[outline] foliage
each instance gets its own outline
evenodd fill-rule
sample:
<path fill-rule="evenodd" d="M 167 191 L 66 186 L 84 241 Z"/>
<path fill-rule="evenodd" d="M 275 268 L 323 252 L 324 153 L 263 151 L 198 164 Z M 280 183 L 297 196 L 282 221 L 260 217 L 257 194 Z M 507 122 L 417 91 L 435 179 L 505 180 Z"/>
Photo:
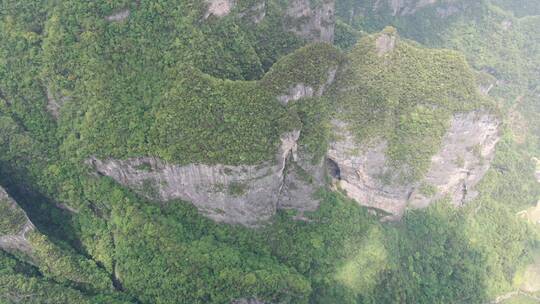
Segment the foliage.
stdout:
<path fill-rule="evenodd" d="M 400 173 L 397 182 L 417 180 L 427 171 L 432 154 L 439 150 L 440 143 L 453 113 L 484 108 L 489 106 L 488 102 L 479 96 L 475 83 L 474 75 L 462 56 L 452 51 L 427 49 L 400 39 L 393 29 L 387 29 L 385 33 L 362 38 L 349 55 L 348 68 L 338 80 L 340 87 L 335 98 L 339 103 L 337 117 L 349 122 L 351 130 L 360 143 L 369 143 L 376 139 L 388 141 L 388 153 L 390 165 Z M 377 39 L 395 39 L 395 47 L 384 54 L 379 54 L 375 46 Z"/>
<path fill-rule="evenodd" d="M 15 206 L 5 199 L 0 198 L 0 214 L 2 215 L 0 218 L 0 235 L 15 235 L 19 233 L 21 229 L 27 221 L 27 219 L 23 211 Z"/>
<path fill-rule="evenodd" d="M 254 297 L 272 303 L 485 303 L 502 291 L 512 290 L 515 275 L 524 267 L 532 250 L 539 244 L 537 232 L 514 215 L 537 201 L 539 195 L 531 161 L 540 149 L 538 115 L 538 17 L 517 18 L 492 4 L 518 10 L 517 2 L 502 0 L 463 2 L 469 8 L 447 18 L 438 18 L 435 5 L 418 11 L 415 16 L 386 14 L 390 8 L 384 4 L 378 11 L 364 10 L 379 1 L 337 1 L 336 45 L 349 54 L 323 42 L 309 45 L 283 28 L 285 0 L 266 1 L 266 16 L 259 24 L 252 21 L 254 0 L 239 0 L 229 16 L 204 18 L 206 6 L 203 1 L 25 1 L 4 0 L 0 6 L 0 181 L 40 231 L 29 236 L 37 265 L 26 264 L 21 258 L 0 251 L 0 302 L 57 303 L 230 303 L 233 299 Z M 300 214 L 282 210 L 269 224 L 253 229 L 211 222 L 187 202 L 176 201 L 157 205 L 140 198 L 107 178 L 93 175 L 82 163 L 87 156 L 116 157 L 157 156 L 174 163 L 200 163 L 253 164 L 274 158 L 281 133 L 302 128 L 298 148 L 320 161 L 330 139 L 330 119 L 346 119 L 360 142 L 367 143 L 377 137 L 386 139 L 392 166 L 402 169 L 403 179 L 415 179 L 425 171 L 427 162 L 436 149 L 453 113 L 493 107 L 476 93 L 476 85 L 497 82 L 505 84 L 492 90 L 504 110 L 517 109 L 530 124 L 527 140 L 520 144 L 514 140 L 509 122 L 491 169 L 477 189 L 481 196 L 460 210 L 441 203 L 424 210 L 408 211 L 401 223 L 379 223 L 379 218 L 341 195 L 324 189 L 319 194 L 321 205 L 317 211 Z M 347 67 L 338 71 L 338 86 L 327 86 L 327 94 L 280 105 L 276 98 L 298 83 L 312 86 L 315 92 L 327 83 L 330 68 Z M 373 46 L 379 35 L 363 34 L 393 24 L 403 37 L 434 47 L 449 47 L 462 52 L 429 49 L 399 37 L 394 50 L 379 58 Z M 47 111 L 48 95 L 64 102 L 58 121 Z M 106 22 L 105 16 L 127 8 L 131 15 L 122 22 Z M 243 185 L 233 185 L 231 192 L 241 195 Z M 509 29 L 502 25 L 505 20 L 513 22 Z M 512 102 L 523 94 L 522 104 Z M 383 34 L 395 35 L 389 28 Z"/>

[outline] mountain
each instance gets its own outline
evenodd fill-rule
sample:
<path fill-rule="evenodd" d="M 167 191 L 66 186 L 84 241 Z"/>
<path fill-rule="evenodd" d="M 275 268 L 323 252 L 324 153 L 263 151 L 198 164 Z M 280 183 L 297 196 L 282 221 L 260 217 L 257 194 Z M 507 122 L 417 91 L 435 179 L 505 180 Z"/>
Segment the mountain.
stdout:
<path fill-rule="evenodd" d="M 0 4 L 0 282 L 0 303 L 513 303 L 532 303 L 540 298 L 538 262 L 540 249 L 538 162 L 540 158 L 540 7 L 532 0 L 293 0 L 27 1 L 3 0 Z"/>

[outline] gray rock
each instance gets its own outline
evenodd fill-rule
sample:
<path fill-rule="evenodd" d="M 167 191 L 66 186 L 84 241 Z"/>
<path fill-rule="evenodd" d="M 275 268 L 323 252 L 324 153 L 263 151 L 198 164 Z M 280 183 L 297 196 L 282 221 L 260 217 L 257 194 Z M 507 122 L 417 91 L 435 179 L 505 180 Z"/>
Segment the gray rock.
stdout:
<path fill-rule="evenodd" d="M 255 298 L 250 298 L 252 299 L 240 299 L 234 300 L 230 303 L 233 304 L 264 304 L 266 303 Z"/>
<path fill-rule="evenodd" d="M 378 56 L 382 56 L 389 52 L 390 52 L 395 48 L 396 42 L 396 36 L 394 35 L 386 34 L 382 34 L 378 36 L 375 42 L 376 51 Z"/>
<path fill-rule="evenodd" d="M 301 214 L 307 211 L 314 211 L 318 208 L 320 201 L 315 196 L 316 191 L 325 185 L 326 172 L 324 164 L 324 158 L 315 163 L 312 162 L 312 156 L 307 153 L 298 152 L 296 157 L 289 160 L 286 167 L 284 179 L 284 185 L 280 193 L 278 204 L 278 209 L 290 209 L 300 211 Z"/>
<path fill-rule="evenodd" d="M 387 165 L 386 149 L 387 143 L 383 140 L 374 140 L 372 144 L 368 146 L 359 145 L 349 131 L 346 123 L 339 121 L 333 122 L 337 139 L 331 143 L 327 157 L 337 168 L 339 175 L 333 178 L 336 187 L 345 191 L 346 195 L 355 200 L 361 205 L 382 210 L 393 215 L 388 219 L 399 219 L 407 208 L 423 208 L 436 201 L 449 196 L 455 205 L 461 205 L 474 198 L 477 194 L 473 189 L 487 172 L 493 159 L 496 145 L 499 140 L 499 120 L 490 114 L 478 112 L 472 112 L 464 114 L 457 114 L 453 116 L 450 127 L 443 139 L 440 151 L 432 157 L 430 169 L 422 180 L 414 183 L 404 184 L 390 184 L 383 182 L 382 176 L 386 176 L 388 180 L 393 180 L 398 173 L 394 171 Z M 430 187 L 436 191 L 431 195 L 420 192 L 421 186 Z"/>
<path fill-rule="evenodd" d="M 7 193 L 1 186 L 0 189 L 0 202 L 3 208 L 10 208 L 15 215 L 23 219 L 21 222 L 17 222 L 10 218 L 10 224 L 15 225 L 14 229 L 16 233 L 8 232 L 0 233 L 0 248 L 6 251 L 11 252 L 17 251 L 23 253 L 30 254 L 32 250 L 30 243 L 27 238 L 28 234 L 35 230 L 35 227 L 26 214 L 18 205 Z"/>
<path fill-rule="evenodd" d="M 295 85 L 295 86 L 290 88 L 287 94 L 279 96 L 278 100 L 284 105 L 288 104 L 291 101 L 296 101 L 303 98 L 308 97 L 313 97 L 314 93 L 314 89 L 310 86 L 305 85 L 305 84 L 300 83 Z"/>
<path fill-rule="evenodd" d="M 401 216 L 406 207 L 408 196 L 412 189 L 412 185 L 389 185 L 383 182 L 381 178 L 383 175 L 394 174 L 387 165 L 387 158 L 385 153 L 387 148 L 387 143 L 382 140 L 374 140 L 370 146 L 365 146 L 358 144 L 353 134 L 351 134 L 346 123 L 334 120 L 333 123 L 336 140 L 331 143 L 327 156 L 330 162 L 336 166 L 339 171 L 338 177 L 334 173 L 333 180 L 336 187 L 345 191 L 346 195 L 364 206 L 381 210 L 399 216 Z"/>
<path fill-rule="evenodd" d="M 99 173 L 111 177 L 121 184 L 129 187 L 147 198 L 162 201 L 180 199 L 192 202 L 202 214 L 216 221 L 251 226 L 268 219 L 275 214 L 278 206 L 279 197 L 285 182 L 284 175 L 287 159 L 296 157 L 297 142 L 300 132 L 294 131 L 281 136 L 281 145 L 274 162 L 269 162 L 258 165 L 233 166 L 221 165 L 189 164 L 185 166 L 171 165 L 153 157 L 136 158 L 125 160 L 101 160 L 93 158 L 88 161 Z"/>
<path fill-rule="evenodd" d="M 443 139 L 442 147 L 440 151 L 432 157 L 431 166 L 424 179 L 424 183 L 435 187 L 437 193 L 430 198 L 416 190 L 412 195 L 410 201 L 410 206 L 416 208 L 426 207 L 431 202 L 449 196 L 454 204 L 461 205 L 475 198 L 478 193 L 473 189 L 487 172 L 494 158 L 496 145 L 500 139 L 499 128 L 500 122 L 493 116 L 485 113 L 472 112 L 470 113 L 454 115 L 450 128 Z"/>
<path fill-rule="evenodd" d="M 403 16 L 410 15 L 414 14 L 419 9 L 429 5 L 437 3 L 438 0 L 389 0 L 389 4 L 392 11 L 392 15 L 395 16 L 399 15 Z"/>
<path fill-rule="evenodd" d="M 130 14 L 130 10 L 128 9 L 124 9 L 105 17 L 105 20 L 111 22 L 118 22 L 126 20 L 129 16 Z"/>
<path fill-rule="evenodd" d="M 284 105 L 288 104 L 291 101 L 296 101 L 308 97 L 321 97 L 332 84 L 334 83 L 337 71 L 337 66 L 328 70 L 327 74 L 327 78 L 325 82 L 320 87 L 315 90 L 313 87 L 306 85 L 302 83 L 295 84 L 294 86 L 290 87 L 286 94 L 277 97 L 278 101 Z"/>
<path fill-rule="evenodd" d="M 285 12 L 287 17 L 286 29 L 305 39 L 312 41 L 318 41 L 333 42 L 334 38 L 335 16 L 335 0 L 323 0 L 322 2 L 313 7 L 310 0 L 291 0 Z"/>
<path fill-rule="evenodd" d="M 56 119 L 58 119 L 60 114 L 60 111 L 62 107 L 66 102 L 70 100 L 71 99 L 67 96 L 63 96 L 59 93 L 53 93 L 53 90 L 49 87 L 46 88 L 47 100 L 47 105 L 46 107 L 49 113 Z"/>
<path fill-rule="evenodd" d="M 460 12 L 461 11 L 458 7 L 450 5 L 448 5 L 444 7 L 440 7 L 436 8 L 436 10 L 438 17 L 443 18 L 447 18 L 451 16 Z"/>
<path fill-rule="evenodd" d="M 239 17 L 244 18 L 250 18 L 253 23 L 258 24 L 263 21 L 266 16 L 266 1 L 260 1 L 262 2 L 256 4 L 244 11 L 239 13 Z"/>
<path fill-rule="evenodd" d="M 210 16 L 212 15 L 218 17 L 222 17 L 227 16 L 235 5 L 235 2 L 232 0 L 207 0 L 208 7 L 207 10 L 204 15 L 204 19 L 206 19 Z"/>

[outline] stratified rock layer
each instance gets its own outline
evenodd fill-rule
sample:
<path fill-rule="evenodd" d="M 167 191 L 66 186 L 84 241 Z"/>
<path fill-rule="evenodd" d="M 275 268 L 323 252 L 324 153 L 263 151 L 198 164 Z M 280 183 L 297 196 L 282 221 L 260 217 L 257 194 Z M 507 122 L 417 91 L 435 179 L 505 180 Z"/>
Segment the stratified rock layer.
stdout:
<path fill-rule="evenodd" d="M 335 0 L 325 0 L 316 5 L 312 5 L 310 0 L 292 0 L 288 5 L 286 12 L 287 19 L 286 28 L 290 31 L 301 37 L 311 41 L 318 41 L 333 42 L 334 38 L 335 18 Z"/>
<path fill-rule="evenodd" d="M 388 165 L 386 153 L 387 143 L 382 140 L 367 147 L 358 144 L 345 123 L 338 121 L 334 122 L 337 141 L 332 142 L 327 157 L 336 165 L 340 175 L 334 178 L 336 185 L 345 191 L 347 195 L 362 205 L 382 210 L 389 213 L 395 218 L 399 218 L 408 207 L 415 208 L 427 207 L 432 202 L 449 197 L 454 204 L 460 205 L 473 198 L 478 194 L 473 189 L 488 170 L 493 159 L 496 145 L 499 139 L 499 120 L 490 114 L 477 112 L 471 112 L 464 114 L 457 114 L 453 116 L 450 127 L 442 141 L 440 151 L 432 157 L 430 169 L 422 180 L 417 182 L 397 185 L 385 183 L 382 177 L 396 175 L 395 170 Z M 433 189 L 433 193 L 424 193 L 426 188 Z"/>
<path fill-rule="evenodd" d="M 26 214 L 8 194 L 4 189 L 0 187 L 0 209 L 5 210 L 4 214 L 1 214 L 3 222 L 9 222 L 10 226 L 9 228 L 5 227 L 0 232 L 0 248 L 10 252 L 17 251 L 25 253 L 30 253 L 32 249 L 30 244 L 27 238 L 28 234 L 35 230 L 35 227 L 29 219 Z"/>
<path fill-rule="evenodd" d="M 261 221 L 267 220 L 276 213 L 280 194 L 284 185 L 284 175 L 286 163 L 289 157 L 295 158 L 299 130 L 284 134 L 281 138 L 281 145 L 275 162 L 269 162 L 258 165 L 244 165 L 238 166 L 193 164 L 182 166 L 170 165 L 156 158 L 147 157 L 124 160 L 106 160 L 92 159 L 88 162 L 101 174 L 111 177 L 120 183 L 131 188 L 150 199 L 165 201 L 180 199 L 191 202 L 205 215 L 218 222 L 237 223 L 247 225 L 254 225 Z"/>

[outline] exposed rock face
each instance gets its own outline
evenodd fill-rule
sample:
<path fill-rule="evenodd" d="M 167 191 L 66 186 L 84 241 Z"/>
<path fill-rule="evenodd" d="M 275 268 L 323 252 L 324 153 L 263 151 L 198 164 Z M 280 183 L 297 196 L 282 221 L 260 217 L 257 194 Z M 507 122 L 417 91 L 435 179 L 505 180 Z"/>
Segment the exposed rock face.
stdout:
<path fill-rule="evenodd" d="M 503 21 L 502 21 L 501 25 L 504 31 L 505 30 L 509 30 L 512 26 L 513 24 L 511 20 L 505 20 Z"/>
<path fill-rule="evenodd" d="M 428 197 L 416 190 L 411 197 L 410 203 L 412 207 L 419 208 L 426 207 L 431 201 L 441 199 L 448 194 L 455 204 L 461 205 L 474 198 L 479 194 L 473 189 L 487 172 L 494 157 L 496 144 L 499 140 L 499 121 L 490 115 L 473 112 L 471 113 L 455 115 L 450 128 L 443 139 L 442 148 L 432 159 L 431 166 L 425 177 L 424 182 L 436 188 L 438 193 L 433 196 Z"/>
<path fill-rule="evenodd" d="M 65 96 L 61 96 L 61 94 L 55 93 L 54 93 L 48 86 L 46 90 L 47 96 L 47 109 L 55 119 L 58 119 L 60 112 L 61 107 L 65 104 L 65 102 L 69 101 L 69 97 Z"/>
<path fill-rule="evenodd" d="M 35 227 L 29 219 L 26 214 L 17 204 L 5 191 L 4 189 L 0 187 L 0 209 L 7 211 L 5 214 L 1 214 L 2 218 L 8 216 L 7 220 L 12 227 L 8 229 L 3 228 L 0 232 L 0 248 L 9 252 L 13 251 L 17 251 L 29 254 L 32 249 L 27 237 L 29 233 L 35 230 Z"/>
<path fill-rule="evenodd" d="M 389 2 L 392 12 L 392 16 L 402 15 L 400 16 L 410 15 L 414 14 L 417 10 L 423 7 L 433 4 L 437 2 L 437 0 L 390 0 Z"/>
<path fill-rule="evenodd" d="M 491 83 L 490 84 L 482 85 L 479 86 L 479 90 L 482 95 L 487 96 L 489 95 L 490 91 L 494 88 L 495 84 Z"/>
<path fill-rule="evenodd" d="M 450 5 L 448 5 L 444 7 L 440 7 L 436 8 L 437 15 L 441 18 L 447 18 L 451 16 L 460 12 L 462 10 L 456 6 Z"/>
<path fill-rule="evenodd" d="M 337 140 L 331 143 L 327 156 L 332 164 L 336 166 L 334 170 L 340 174 L 332 174 L 335 182 L 337 186 L 345 191 L 348 196 L 364 206 L 379 209 L 398 216 L 402 214 L 406 206 L 408 196 L 412 189 L 410 185 L 397 186 L 385 184 L 380 178 L 382 175 L 391 173 L 389 168 L 386 164 L 387 159 L 385 154 L 387 146 L 386 142 L 381 141 L 367 148 L 357 143 L 354 135 L 349 132 L 347 124 L 340 121 L 333 121 L 334 133 L 337 134 Z"/>
<path fill-rule="evenodd" d="M 317 41 L 333 42 L 334 38 L 335 16 L 335 0 L 323 0 L 322 2 L 313 7 L 310 0 L 291 0 L 286 10 L 286 15 L 287 19 L 286 24 L 286 29 L 293 32 L 299 36 L 308 40 Z"/>
<path fill-rule="evenodd" d="M 253 23 L 257 24 L 264 20 L 266 16 L 266 1 L 260 1 L 262 2 L 256 4 L 248 9 L 238 14 L 242 18 L 249 18 L 251 19 Z"/>
<path fill-rule="evenodd" d="M 315 211 L 319 206 L 320 201 L 316 199 L 315 194 L 317 190 L 325 185 L 325 181 L 326 173 L 323 159 L 313 164 L 311 155 L 298 152 L 296 157 L 290 159 L 285 170 L 284 185 L 281 191 L 278 203 L 278 209 L 291 209 L 300 211 L 302 213 L 306 211 Z M 302 219 L 301 215 L 296 219 Z"/>
<path fill-rule="evenodd" d="M 387 53 L 392 51 L 395 47 L 396 43 L 396 37 L 395 35 L 385 34 L 381 34 L 376 40 L 376 45 L 375 45 L 377 53 L 378 56 L 382 56 Z"/>
<path fill-rule="evenodd" d="M 345 190 L 346 194 L 362 205 L 382 210 L 391 214 L 396 218 L 400 218 L 407 207 L 416 208 L 422 208 L 437 200 L 449 196 L 454 204 L 460 205 L 474 198 L 477 194 L 473 189 L 486 173 L 494 156 L 495 147 L 499 139 L 498 129 L 499 123 L 497 119 L 491 115 L 484 113 L 472 112 L 465 114 L 457 114 L 453 116 L 451 126 L 444 137 L 441 146 L 441 150 L 431 158 L 431 166 L 423 180 L 415 183 L 399 185 L 389 185 L 382 181 L 381 176 L 393 176 L 397 173 L 387 166 L 386 150 L 387 146 L 386 141 L 380 140 L 371 146 L 363 147 L 356 143 L 352 134 L 348 131 L 345 123 L 338 121 L 334 121 L 335 128 L 338 138 L 331 145 L 327 156 L 337 167 L 340 176 L 334 176 L 334 181 L 339 188 Z M 426 186 L 436 190 L 433 194 L 422 193 L 421 189 Z"/>
<path fill-rule="evenodd" d="M 291 101 L 296 101 L 302 98 L 309 97 L 313 97 L 314 93 L 314 89 L 310 86 L 306 86 L 305 84 L 296 84 L 294 87 L 290 88 L 286 95 L 279 96 L 278 99 L 281 103 L 285 105 L 289 103 Z"/>
<path fill-rule="evenodd" d="M 111 15 L 105 17 L 105 21 L 106 20 L 110 22 L 118 22 L 126 20 L 129 16 L 130 14 L 130 10 L 128 9 L 123 9 Z"/>
<path fill-rule="evenodd" d="M 266 303 L 257 299 L 237 299 L 232 301 L 231 304 L 264 304 Z"/>
<path fill-rule="evenodd" d="M 295 85 L 288 90 L 287 94 L 283 95 L 277 97 L 280 102 L 285 105 L 292 101 L 296 101 L 308 97 L 321 97 L 334 81 L 336 76 L 337 71 L 337 67 L 328 70 L 327 80 L 316 90 L 312 87 L 301 83 Z"/>
<path fill-rule="evenodd" d="M 205 19 L 212 15 L 218 17 L 222 17 L 228 15 L 231 11 L 235 4 L 233 0 L 207 0 L 208 6 L 207 10 L 204 16 Z"/>
<path fill-rule="evenodd" d="M 297 140 L 300 134 L 299 130 L 284 134 L 281 138 L 281 146 L 274 162 L 270 162 L 258 165 L 238 166 L 194 164 L 183 166 L 170 165 L 156 158 L 138 158 L 126 160 L 104 160 L 92 159 L 88 162 L 101 174 L 111 177 L 120 183 L 131 188 L 146 197 L 163 201 L 180 199 L 192 202 L 203 214 L 212 219 L 220 222 L 244 224 L 249 226 L 268 219 L 276 212 L 280 195 L 285 183 L 285 167 L 288 158 L 296 159 Z"/>

